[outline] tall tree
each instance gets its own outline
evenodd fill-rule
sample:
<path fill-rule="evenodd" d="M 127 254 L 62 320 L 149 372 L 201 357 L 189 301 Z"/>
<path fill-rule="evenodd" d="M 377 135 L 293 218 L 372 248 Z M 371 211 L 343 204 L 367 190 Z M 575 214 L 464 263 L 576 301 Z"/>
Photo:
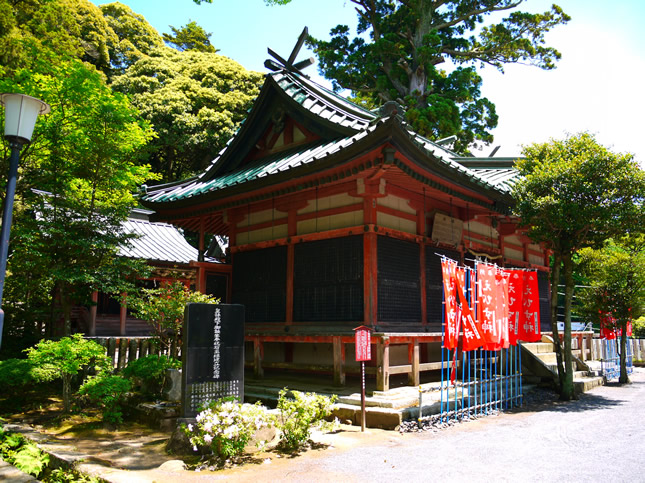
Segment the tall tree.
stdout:
<path fill-rule="evenodd" d="M 573 374 L 571 347 L 571 306 L 574 286 L 573 275 L 573 255 L 586 246 L 599 247 L 607 238 L 622 236 L 634 227 L 642 227 L 644 222 L 643 201 L 645 197 L 645 175 L 631 154 L 617 154 L 602 146 L 589 133 L 581 133 L 564 139 L 530 145 L 522 151 L 526 158 L 516 162 L 516 166 L 523 178 L 514 186 L 517 213 L 529 228 L 529 234 L 535 242 L 544 243 L 553 253 L 553 263 L 551 277 L 551 293 L 556 295 L 562 269 L 565 286 L 565 297 L 564 346 L 561 345 L 557 325 L 553 323 L 554 341 L 557 350 L 560 397 L 566 401 L 574 397 Z M 551 296 L 552 321 L 557 321 L 557 297 Z"/>
<path fill-rule="evenodd" d="M 194 51 L 215 53 L 219 51 L 210 42 L 210 38 L 213 33 L 208 33 L 194 21 L 191 21 L 180 29 L 173 26 L 169 26 L 173 34 L 163 33 L 163 39 L 169 46 L 181 51 Z"/>
<path fill-rule="evenodd" d="M 77 58 L 95 66 L 109 76 L 120 73 L 131 64 L 154 49 L 164 45 L 161 36 L 142 16 L 135 13 L 128 7 L 118 2 L 97 6 L 87 0 L 38 0 L 22 1 L 0 0 L 0 64 L 11 70 L 30 66 L 39 70 L 38 64 L 51 63 Z"/>
<path fill-rule="evenodd" d="M 60 58 L 77 58 L 92 64 L 102 70 L 109 69 L 110 63 L 108 44 L 118 43 L 118 39 L 103 17 L 102 10 L 87 0 L 36 0 L 22 1 L 0 0 L 0 64 L 11 70 L 28 67 L 39 69 L 37 64 L 58 62 Z"/>
<path fill-rule="evenodd" d="M 119 2 L 115 2 L 99 6 L 108 24 L 116 35 L 117 43 L 112 36 L 108 39 L 107 44 L 110 54 L 111 67 L 119 73 L 123 73 L 125 69 L 151 51 L 164 45 L 163 39 L 156 30 L 147 22 L 143 16 L 134 12 L 127 6 Z"/>
<path fill-rule="evenodd" d="M 642 233 L 627 235 L 616 240 L 608 239 L 601 249 L 586 248 L 581 250 L 578 265 L 588 277 L 590 283 L 582 295 L 585 305 L 587 316 L 597 320 L 607 314 L 613 318 L 620 335 L 620 383 L 629 382 L 626 366 L 627 323 L 640 317 L 645 303 L 645 233 L 645 229 L 642 225 L 633 228 Z"/>
<path fill-rule="evenodd" d="M 260 73 L 248 71 L 231 59 L 214 53 L 192 51 L 180 52 L 167 47 L 162 47 L 134 64 L 121 76 L 114 78 L 113 88 L 128 95 L 143 117 L 153 125 L 156 136 L 149 144 L 149 161 L 155 171 L 162 174 L 164 180 L 172 181 L 192 175 L 203 170 L 233 134 L 244 117 L 253 100 L 257 96 L 263 77 Z"/>
<path fill-rule="evenodd" d="M 16 71 L 14 77 L 0 79 L 0 91 L 17 91 L 31 94 L 49 103 L 52 108 L 51 114 L 40 121 L 36 129 L 34 141 L 23 153 L 17 216 L 11 246 L 12 252 L 8 269 L 7 285 L 15 285 L 8 293 L 20 296 L 22 286 L 26 291 L 50 290 L 50 301 L 61 308 L 64 318 L 63 333 L 69 333 L 71 307 L 76 303 L 89 301 L 89 293 L 95 289 L 110 293 L 123 290 L 132 272 L 142 268 L 134 262 L 117 257 L 118 247 L 128 242 L 128 236 L 123 233 L 121 225 L 136 204 L 134 193 L 141 184 L 152 177 L 149 167 L 136 164 L 142 148 L 152 135 L 150 127 L 141 120 L 124 95 L 114 93 L 105 84 L 103 76 L 92 67 L 77 59 L 50 67 L 48 73 L 37 73 L 25 69 Z M 37 268 L 27 284 L 23 279 L 25 267 Z M 20 305 L 25 299 L 17 298 L 12 305 Z"/>
<path fill-rule="evenodd" d="M 569 19 L 559 6 L 553 5 L 550 11 L 540 14 L 515 11 L 523 0 L 456 0 L 446 1 L 412 0 L 387 1 L 383 0 L 352 0 L 358 14 L 357 37 L 350 39 L 349 28 L 342 24 L 331 30 L 331 40 L 309 39 L 318 57 L 320 71 L 326 78 L 331 79 L 336 90 L 349 89 L 359 97 L 368 100 L 368 105 L 378 105 L 388 101 L 396 101 L 405 108 L 407 120 L 418 133 L 436 139 L 455 135 L 457 139 L 454 150 L 465 153 L 474 141 L 489 143 L 494 138 L 490 132 L 498 123 L 494 103 L 480 95 L 482 80 L 475 69 L 476 65 L 488 64 L 502 70 L 506 63 L 528 63 L 543 69 L 553 69 L 560 54 L 553 48 L 544 45 L 544 34 L 557 25 L 566 23 Z M 494 25 L 485 23 L 490 16 L 498 12 L 511 10 L 510 15 Z M 448 62 L 452 65 L 443 69 L 439 66 Z"/>

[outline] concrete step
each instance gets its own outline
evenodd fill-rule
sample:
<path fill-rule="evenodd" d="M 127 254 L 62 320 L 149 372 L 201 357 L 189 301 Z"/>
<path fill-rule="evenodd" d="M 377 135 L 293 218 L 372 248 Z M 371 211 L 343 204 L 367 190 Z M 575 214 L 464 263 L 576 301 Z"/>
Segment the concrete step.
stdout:
<path fill-rule="evenodd" d="M 552 366 L 557 364 L 557 356 L 555 352 L 540 352 L 542 353 L 537 353 L 535 354 L 544 364 L 548 366 Z"/>
<path fill-rule="evenodd" d="M 574 389 L 577 394 L 583 393 L 588 391 L 594 388 L 605 384 L 604 377 L 600 376 L 594 376 L 592 377 L 582 377 L 578 379 L 574 379 Z"/>
<path fill-rule="evenodd" d="M 542 353 L 547 353 L 554 352 L 554 347 L 553 343 L 547 342 L 534 342 L 530 343 L 522 343 L 523 347 L 535 354 Z"/>

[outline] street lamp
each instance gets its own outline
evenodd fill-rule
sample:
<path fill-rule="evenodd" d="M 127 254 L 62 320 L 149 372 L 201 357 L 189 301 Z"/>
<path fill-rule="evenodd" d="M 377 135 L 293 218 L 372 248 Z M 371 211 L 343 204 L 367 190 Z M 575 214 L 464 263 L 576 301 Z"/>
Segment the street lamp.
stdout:
<path fill-rule="evenodd" d="M 39 114 L 48 114 L 51 106 L 40 100 L 23 94 L 5 93 L 0 95 L 0 102 L 5 108 L 5 137 L 9 142 L 11 150 L 9 173 L 3 209 L 2 224 L 0 231 L 0 344 L 1 346 L 4 321 L 4 312 L 1 307 L 7 262 L 10 230 L 12 221 L 12 215 L 18 167 L 20 152 L 23 145 L 30 143 L 37 118 Z"/>

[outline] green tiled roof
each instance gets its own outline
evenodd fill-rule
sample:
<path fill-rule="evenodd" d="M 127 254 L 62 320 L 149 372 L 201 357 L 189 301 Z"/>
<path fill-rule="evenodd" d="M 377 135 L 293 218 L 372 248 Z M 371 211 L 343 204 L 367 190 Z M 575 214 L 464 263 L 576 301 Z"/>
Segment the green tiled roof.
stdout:
<path fill-rule="evenodd" d="M 323 140 L 291 150 L 274 154 L 257 160 L 228 172 L 214 174 L 222 158 L 236 153 L 227 153 L 235 138 L 231 139 L 214 160 L 210 168 L 199 176 L 185 181 L 150 188 L 143 198 L 144 202 L 151 205 L 176 201 L 191 198 L 271 176 L 320 160 L 369 136 L 386 118 L 379 120 L 376 114 L 348 101 L 337 94 L 293 72 L 280 71 L 269 75 L 266 82 L 275 86 L 304 109 L 319 119 L 337 126 L 349 133 L 332 140 Z M 463 158 L 448 149 L 417 134 L 401 119 L 397 117 L 397 122 L 418 148 L 447 167 L 457 175 L 465 177 L 475 183 L 503 194 L 509 193 L 517 174 L 510 162 L 496 163 L 494 158 L 481 159 L 477 158 Z M 243 135 L 242 127 L 235 136 Z M 262 107 L 254 106 L 253 110 Z"/>

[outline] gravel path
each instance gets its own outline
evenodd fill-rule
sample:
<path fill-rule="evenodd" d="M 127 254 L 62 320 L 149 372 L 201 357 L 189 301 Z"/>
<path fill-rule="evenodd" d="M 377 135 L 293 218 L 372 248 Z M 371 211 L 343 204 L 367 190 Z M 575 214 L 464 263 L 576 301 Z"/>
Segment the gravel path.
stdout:
<path fill-rule="evenodd" d="M 570 403 L 546 402 L 520 412 L 506 413 L 456 425 L 444 430 L 402 434 L 372 429 L 362 434 L 354 428 L 332 435 L 321 435 L 319 441 L 327 447 L 306 453 L 294 459 L 284 458 L 213 473 L 153 472 L 148 476 L 156 481 L 212 481 L 225 480 L 263 482 L 276 481 L 410 482 L 415 481 L 508 481 L 645 482 L 643 466 L 645 445 L 645 369 L 636 369 L 631 384 L 623 387 L 613 384 L 599 387 Z"/>

